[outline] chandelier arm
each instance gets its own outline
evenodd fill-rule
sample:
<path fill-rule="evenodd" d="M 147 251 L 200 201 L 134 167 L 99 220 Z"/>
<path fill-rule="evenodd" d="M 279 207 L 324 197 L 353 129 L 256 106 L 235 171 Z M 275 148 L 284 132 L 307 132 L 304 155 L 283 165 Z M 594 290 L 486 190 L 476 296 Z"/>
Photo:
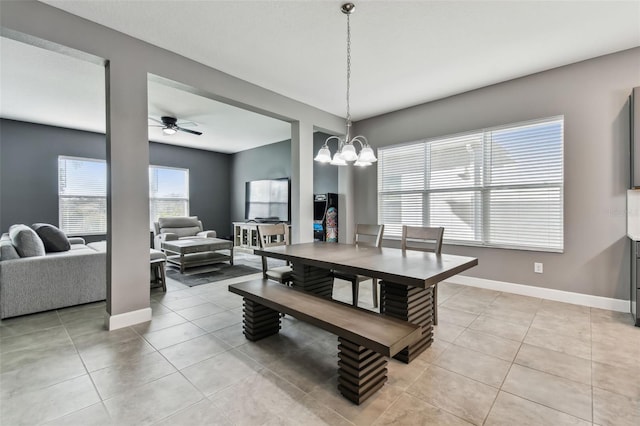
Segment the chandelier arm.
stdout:
<path fill-rule="evenodd" d="M 359 136 L 355 136 L 350 142 L 353 144 L 354 142 L 358 142 L 360 145 L 360 147 L 361 149 L 369 145 L 367 138 L 361 135 L 357 135 Z"/>
<path fill-rule="evenodd" d="M 325 145 L 323 146 L 328 148 L 328 143 L 329 141 L 334 139 L 338 141 L 338 152 L 341 148 L 342 142 L 343 142 L 341 138 L 337 136 L 333 135 L 335 136 L 331 136 L 325 140 L 324 144 Z"/>

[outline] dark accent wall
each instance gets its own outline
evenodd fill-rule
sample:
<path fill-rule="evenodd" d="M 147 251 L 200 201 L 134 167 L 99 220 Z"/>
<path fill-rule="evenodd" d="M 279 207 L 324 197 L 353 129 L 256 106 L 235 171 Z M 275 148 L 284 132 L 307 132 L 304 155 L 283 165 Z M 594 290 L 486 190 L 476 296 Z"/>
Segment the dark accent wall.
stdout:
<path fill-rule="evenodd" d="M 150 164 L 154 165 L 176 167 L 189 169 L 190 205 L 190 214 L 198 216 L 207 230 L 216 230 L 219 236 L 229 236 L 228 228 L 230 223 L 230 210 L 229 206 L 230 194 L 230 167 L 232 155 L 202 150 L 150 142 Z"/>
<path fill-rule="evenodd" d="M 6 232 L 10 225 L 17 223 L 31 224 L 37 222 L 58 223 L 57 159 L 59 155 L 105 159 L 106 153 L 105 135 L 101 134 L 4 119 L 0 119 L 0 232 Z M 199 216 L 206 229 L 215 229 L 222 236 L 229 235 L 230 211 L 229 206 L 230 192 L 229 179 L 231 155 L 151 142 L 150 147 L 150 164 L 190 169 L 190 214 Z M 87 240 L 101 240 L 105 236 L 91 236 Z"/>
<path fill-rule="evenodd" d="M 338 167 L 333 165 L 314 162 L 313 171 L 313 182 L 314 193 L 338 193 Z M 314 140 L 313 155 L 315 156 L 326 140 L 331 135 L 319 132 L 314 132 Z M 335 146 L 335 142 L 331 142 L 330 149 L 333 154 L 338 147 Z"/>
<path fill-rule="evenodd" d="M 291 140 L 283 141 L 240 152 L 233 155 L 230 177 L 231 188 L 231 222 L 244 221 L 245 185 L 246 181 L 287 177 L 291 177 Z M 314 181 L 313 188 L 314 193 L 338 193 L 338 172 L 337 167 L 314 162 L 313 177 Z M 319 132 L 314 132 L 314 156 L 329 135 Z"/>
<path fill-rule="evenodd" d="M 252 180 L 280 178 L 283 177 L 291 177 L 291 141 L 287 140 L 236 153 L 232 156 L 230 176 L 231 193 L 230 214 L 231 220 L 228 224 L 230 233 L 232 229 L 232 222 L 244 221 L 245 183 Z"/>
<path fill-rule="evenodd" d="M 12 224 L 21 223 L 29 225 L 40 222 L 58 225 L 58 155 L 104 159 L 106 154 L 105 135 L 101 134 L 10 120 L 0 119 L 0 230 L 5 233 Z"/>

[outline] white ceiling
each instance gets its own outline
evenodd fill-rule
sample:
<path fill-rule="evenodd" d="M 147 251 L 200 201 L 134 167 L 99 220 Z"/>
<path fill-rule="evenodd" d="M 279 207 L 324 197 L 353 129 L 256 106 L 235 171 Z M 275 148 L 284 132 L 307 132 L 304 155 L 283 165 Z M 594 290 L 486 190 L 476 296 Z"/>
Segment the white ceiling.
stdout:
<path fill-rule="evenodd" d="M 354 120 L 358 120 L 601 55 L 640 46 L 640 0 L 622 1 L 450 1 L 358 1 L 352 20 L 352 76 L 351 107 Z M 346 64 L 346 17 L 338 10 L 343 1 L 328 0 L 272 1 L 98 1 L 44 0 L 48 4 L 167 49 L 276 92 L 340 116 L 345 116 Z M 100 67 L 2 38 L 0 48 L 0 117 L 104 132 L 104 71 Z M 170 137 L 162 135 L 157 128 L 150 129 L 150 139 L 229 153 L 290 138 L 289 124 L 207 99 L 157 83 L 149 83 L 149 112 L 150 116 L 173 115 L 182 120 L 198 122 L 202 137 L 181 133 Z"/>
<path fill-rule="evenodd" d="M 6 38 L 0 36 L 0 117 L 11 119 L 102 133 L 106 132 L 105 115 L 104 67 Z M 190 128 L 204 133 L 200 136 L 179 132 L 173 136 L 164 135 L 160 127 L 149 127 L 149 139 L 153 141 L 226 153 L 233 153 L 284 140 L 289 139 L 292 131 L 288 123 L 215 101 L 158 82 L 148 81 L 149 116 L 159 120 L 161 116 L 173 116 L 182 121 L 194 121 L 198 126 Z"/>

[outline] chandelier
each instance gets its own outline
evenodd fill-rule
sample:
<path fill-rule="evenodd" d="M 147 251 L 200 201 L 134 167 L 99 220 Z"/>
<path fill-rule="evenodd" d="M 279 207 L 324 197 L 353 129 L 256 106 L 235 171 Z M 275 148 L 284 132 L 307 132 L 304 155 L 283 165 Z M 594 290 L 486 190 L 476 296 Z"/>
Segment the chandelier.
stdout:
<path fill-rule="evenodd" d="M 346 133 L 344 137 L 332 136 L 326 139 L 324 144 L 318 152 L 314 160 L 323 163 L 329 163 L 333 165 L 342 166 L 346 165 L 350 162 L 357 166 L 368 166 L 377 161 L 375 155 L 366 138 L 361 135 L 350 137 L 352 124 L 350 110 L 350 88 L 351 66 L 351 41 L 350 16 L 353 12 L 356 6 L 352 3 L 346 3 L 341 6 L 341 10 L 347 17 L 347 78 L 346 101 Z M 338 148 L 332 159 L 328 144 L 332 139 L 337 141 Z M 360 144 L 360 154 L 356 150 L 356 143 Z"/>

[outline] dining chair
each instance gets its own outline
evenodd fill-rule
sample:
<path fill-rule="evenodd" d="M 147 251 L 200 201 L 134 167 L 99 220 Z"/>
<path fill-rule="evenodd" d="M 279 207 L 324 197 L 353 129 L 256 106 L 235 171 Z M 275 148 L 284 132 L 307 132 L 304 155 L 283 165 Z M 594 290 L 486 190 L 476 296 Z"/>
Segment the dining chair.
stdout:
<path fill-rule="evenodd" d="M 263 248 L 288 245 L 289 241 L 289 230 L 287 225 L 283 223 L 277 224 L 265 224 L 257 226 L 258 234 L 259 246 Z M 263 278 L 277 281 L 283 284 L 289 284 L 292 280 L 292 268 L 289 264 L 272 268 L 268 268 L 268 262 L 266 257 L 262 255 L 262 264 Z"/>
<path fill-rule="evenodd" d="M 384 229 L 384 225 L 357 224 L 354 241 L 356 245 L 377 247 L 381 247 L 382 238 Z M 352 294 L 353 300 L 352 304 L 357 307 L 359 292 L 359 284 L 364 281 L 372 280 L 372 288 L 373 304 L 376 309 L 378 306 L 378 297 L 377 278 L 373 278 L 361 275 L 338 271 L 333 271 L 333 277 L 351 282 L 352 286 Z"/>
<path fill-rule="evenodd" d="M 444 227 L 424 227 L 403 225 L 402 230 L 402 242 L 401 244 L 402 250 L 414 250 L 426 252 L 432 252 L 436 254 L 441 254 L 443 237 L 444 231 Z M 433 318 L 433 324 L 438 325 L 437 304 L 437 283 L 432 286 L 433 290 L 432 304 Z"/>

